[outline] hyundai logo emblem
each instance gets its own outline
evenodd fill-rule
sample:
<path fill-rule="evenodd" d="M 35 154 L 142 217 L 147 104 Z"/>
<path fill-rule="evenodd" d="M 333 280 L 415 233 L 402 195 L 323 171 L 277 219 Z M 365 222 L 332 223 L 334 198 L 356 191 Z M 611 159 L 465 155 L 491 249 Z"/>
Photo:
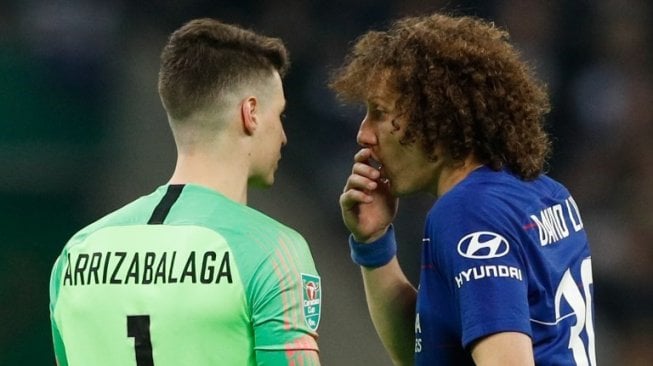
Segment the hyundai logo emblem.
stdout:
<path fill-rule="evenodd" d="M 497 233 L 485 231 L 478 231 L 464 236 L 459 242 L 457 248 L 459 254 L 464 257 L 474 259 L 486 259 L 500 257 L 506 255 L 509 251 L 509 245 L 506 239 Z"/>

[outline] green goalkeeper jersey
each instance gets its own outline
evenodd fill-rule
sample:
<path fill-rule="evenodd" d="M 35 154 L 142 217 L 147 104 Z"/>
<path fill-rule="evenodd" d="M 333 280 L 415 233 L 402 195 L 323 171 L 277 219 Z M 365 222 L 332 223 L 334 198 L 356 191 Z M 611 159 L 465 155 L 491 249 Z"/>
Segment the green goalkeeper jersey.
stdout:
<path fill-rule="evenodd" d="M 191 184 L 164 186 L 83 229 L 71 238 L 54 264 L 50 284 L 50 309 L 55 353 L 60 365 L 134 365 L 138 366 L 157 365 L 246 365 L 290 363 L 303 352 L 317 352 L 317 330 L 320 319 L 321 283 L 308 247 L 301 235 L 258 211 L 233 201 L 212 190 Z"/>

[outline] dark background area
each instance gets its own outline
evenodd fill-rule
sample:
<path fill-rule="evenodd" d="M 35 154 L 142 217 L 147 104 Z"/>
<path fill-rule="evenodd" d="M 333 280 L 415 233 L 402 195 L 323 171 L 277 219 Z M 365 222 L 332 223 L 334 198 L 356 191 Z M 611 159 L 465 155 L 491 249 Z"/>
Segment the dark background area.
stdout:
<path fill-rule="evenodd" d="M 340 220 L 337 201 L 356 150 L 355 135 L 364 110 L 340 105 L 326 86 L 331 71 L 340 64 L 352 41 L 366 30 L 385 27 L 394 18 L 442 10 L 484 17 L 507 29 L 518 48 L 549 86 L 553 107 L 547 127 L 554 137 L 554 152 L 549 169 L 550 175 L 566 184 L 580 206 L 593 253 L 596 312 L 597 355 L 600 365 L 653 365 L 653 181 L 653 86 L 651 4 L 644 0 L 421 1 L 359 0 L 305 1 L 200 1 L 0 0 L 0 254 L 0 365 L 53 365 L 48 306 L 48 284 L 51 265 L 69 237 L 86 224 L 167 182 L 174 166 L 175 148 L 156 90 L 159 54 L 169 34 L 188 20 L 198 17 L 214 17 L 284 39 L 290 51 L 293 65 L 284 83 L 288 102 L 286 128 L 288 141 L 274 187 L 266 191 L 251 191 L 250 204 L 300 231 L 309 242 L 323 280 L 323 312 L 320 328 L 321 357 L 325 365 L 389 364 L 367 314 L 358 268 L 350 262 L 346 240 L 347 234 Z M 402 200 L 396 226 L 400 246 L 399 258 L 412 281 L 416 284 L 423 219 L 434 198 L 419 196 Z"/>

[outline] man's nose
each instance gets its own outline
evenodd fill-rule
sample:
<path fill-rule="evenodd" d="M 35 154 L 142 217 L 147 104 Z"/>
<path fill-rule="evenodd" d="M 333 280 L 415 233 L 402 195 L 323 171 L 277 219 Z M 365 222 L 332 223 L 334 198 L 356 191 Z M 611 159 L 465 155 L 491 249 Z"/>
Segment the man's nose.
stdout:
<path fill-rule="evenodd" d="M 358 144 L 364 147 L 368 147 L 376 144 L 376 136 L 373 131 L 366 116 L 366 118 L 362 121 L 357 134 L 357 140 Z"/>

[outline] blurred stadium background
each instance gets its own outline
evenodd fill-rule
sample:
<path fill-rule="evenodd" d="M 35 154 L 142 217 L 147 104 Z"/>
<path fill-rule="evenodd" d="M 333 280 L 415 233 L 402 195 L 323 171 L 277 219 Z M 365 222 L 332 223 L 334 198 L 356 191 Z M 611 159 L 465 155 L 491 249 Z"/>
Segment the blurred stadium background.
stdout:
<path fill-rule="evenodd" d="M 290 50 L 293 64 L 285 83 L 288 102 L 286 130 L 289 139 L 274 188 L 265 192 L 251 192 L 250 204 L 298 229 L 309 241 L 323 279 L 324 307 L 320 326 L 322 357 L 324 365 L 390 364 L 369 321 L 357 267 L 349 262 L 346 234 L 339 217 L 337 201 L 356 147 L 354 137 L 364 110 L 340 106 L 325 85 L 331 70 L 338 65 L 353 39 L 370 28 L 385 27 L 390 19 L 444 9 L 491 19 L 511 32 L 512 39 L 550 87 L 553 105 L 548 127 L 556 139 L 549 172 L 568 186 L 580 205 L 593 250 L 598 358 L 601 365 L 653 365 L 653 113 L 652 4 L 644 0 L 417 1 L 365 0 L 304 1 L 300 0 L 255 1 L 165 0 L 146 2 L 122 0 L 0 0 L 0 262 L 0 365 L 53 365 L 48 314 L 48 282 L 51 264 L 70 235 L 87 223 L 166 182 L 174 166 L 174 146 L 156 90 L 159 53 L 169 33 L 193 17 L 214 17 L 283 38 Z M 416 283 L 423 216 L 433 199 L 423 196 L 402 200 L 397 228 L 401 244 L 399 257 L 411 279 Z"/>

